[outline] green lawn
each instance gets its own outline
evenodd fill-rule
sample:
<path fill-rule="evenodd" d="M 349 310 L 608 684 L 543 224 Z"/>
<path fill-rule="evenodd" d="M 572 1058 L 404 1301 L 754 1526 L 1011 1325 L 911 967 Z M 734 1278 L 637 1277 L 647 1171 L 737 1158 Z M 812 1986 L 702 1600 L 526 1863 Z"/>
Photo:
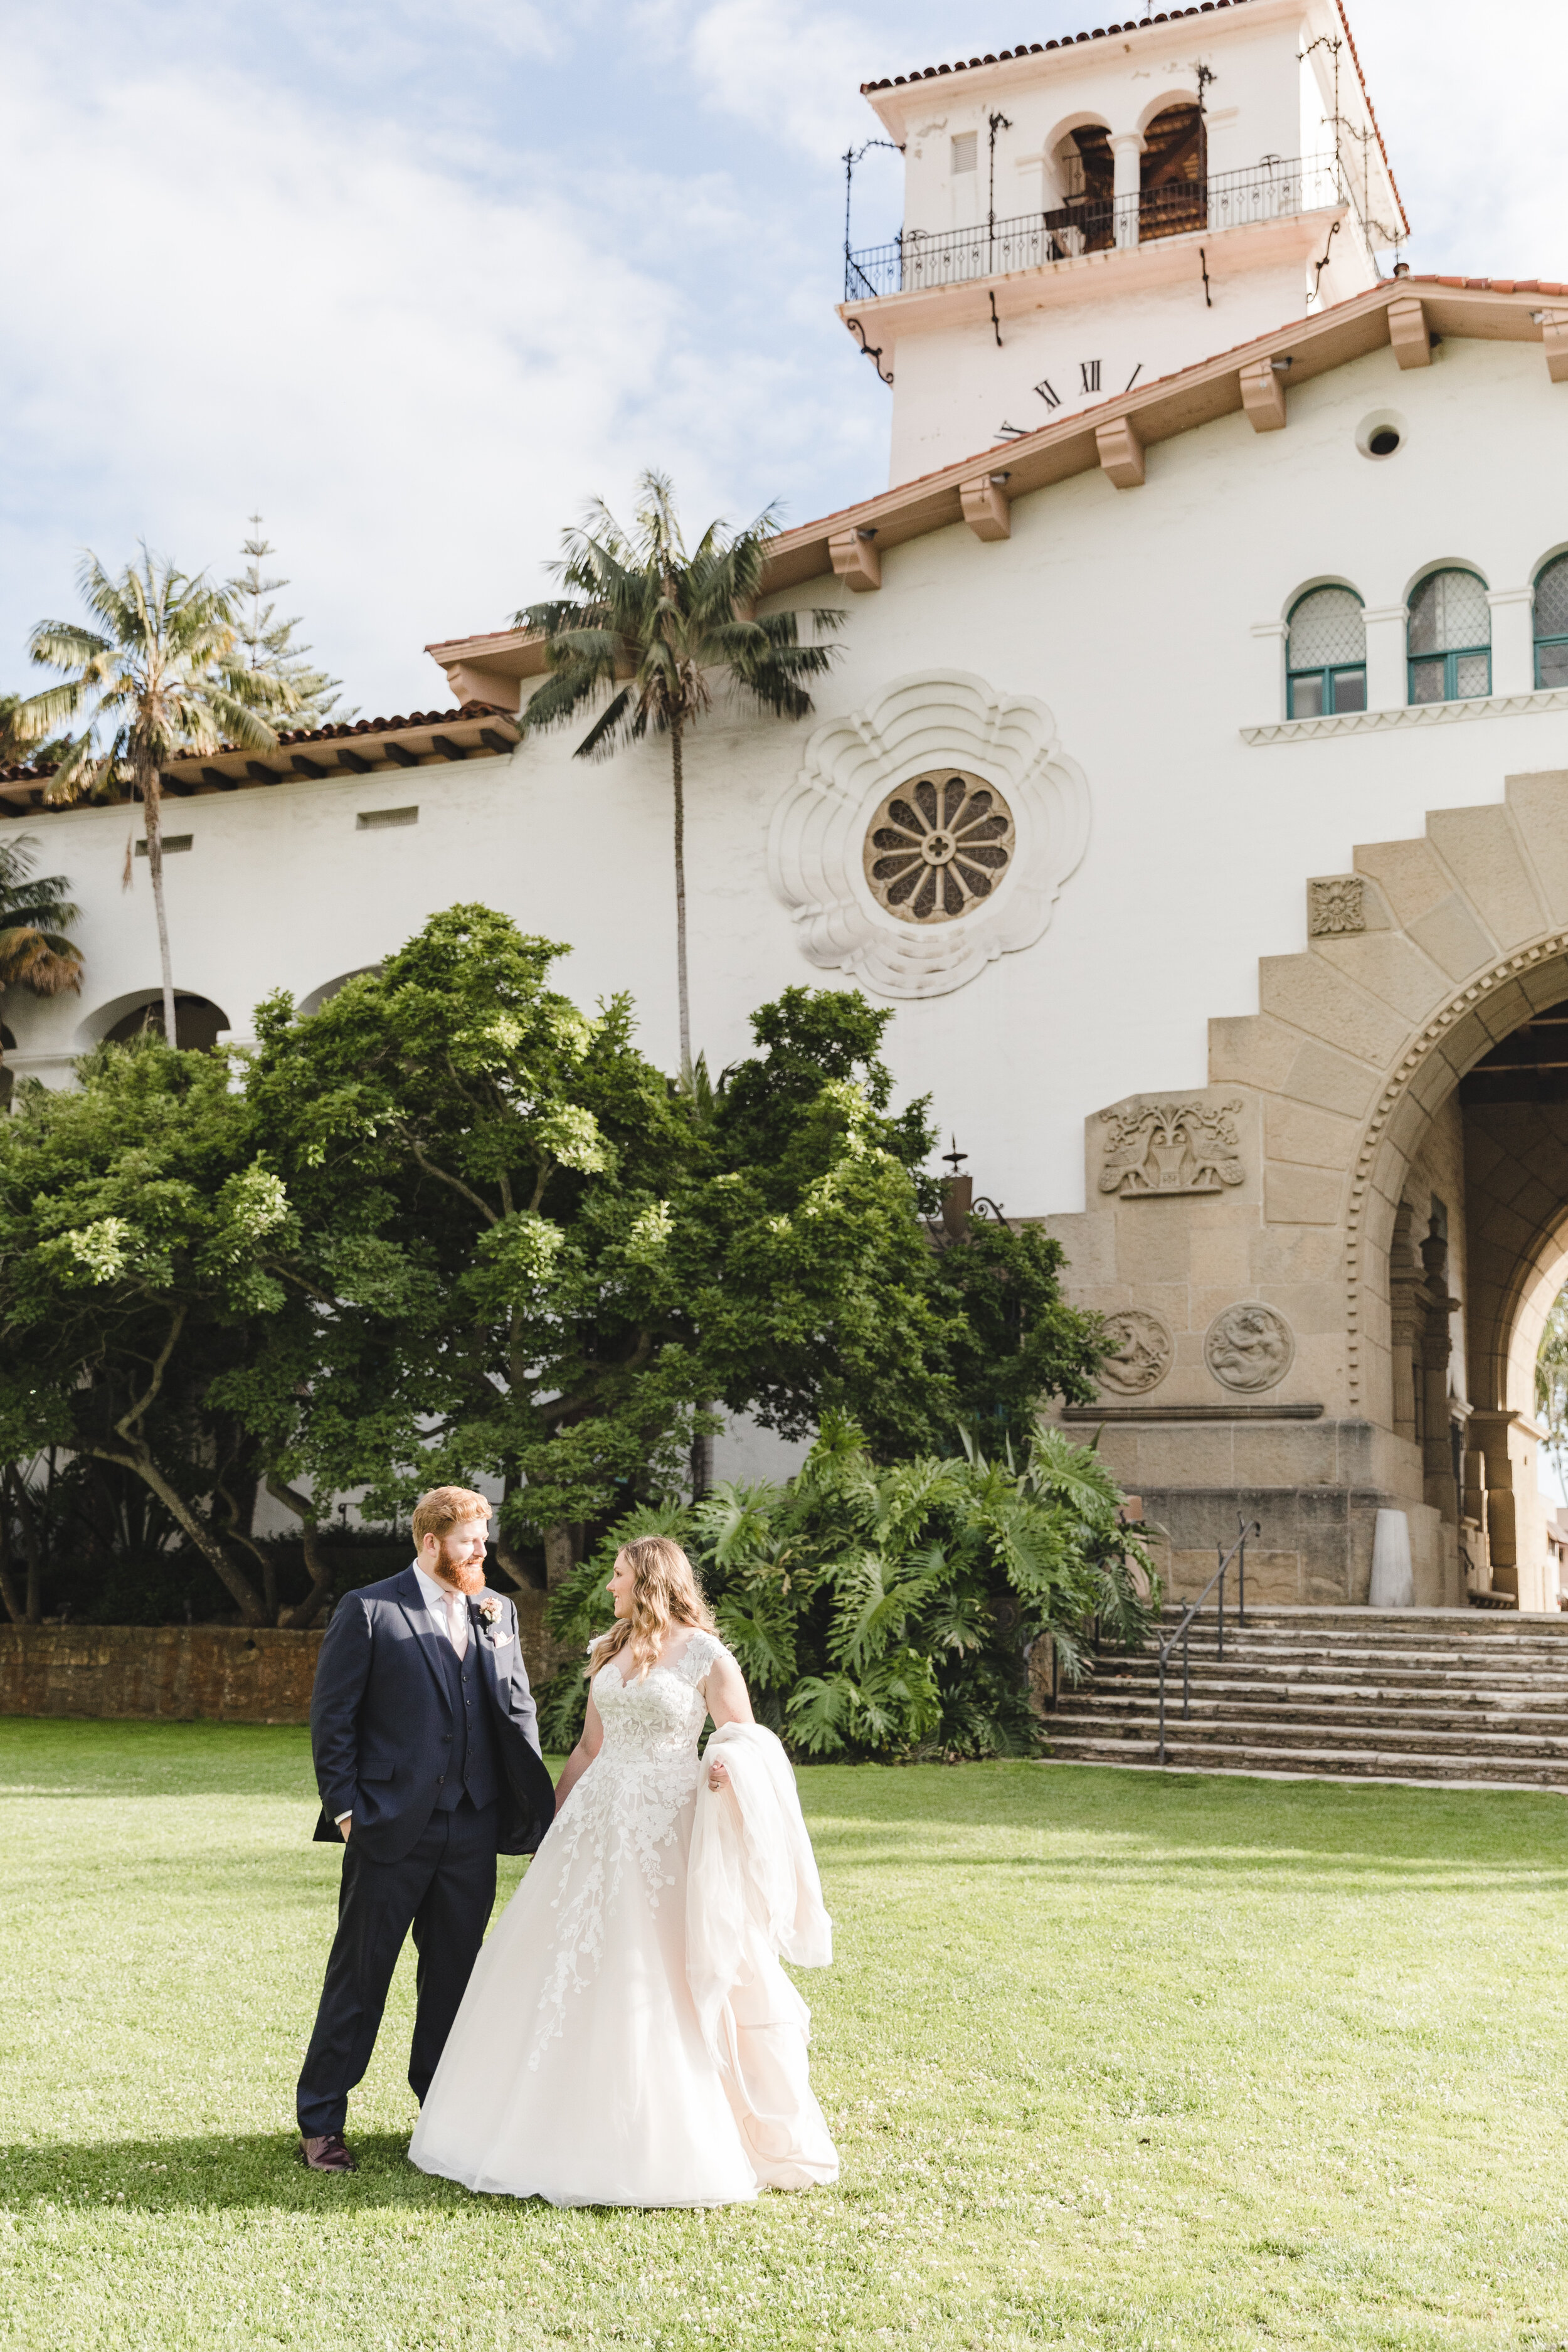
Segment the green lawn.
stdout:
<path fill-rule="evenodd" d="M 809 1770 L 802 1785 L 838 1936 L 836 1969 L 802 1979 L 816 2011 L 816 2074 L 845 2160 L 839 2189 L 708 2215 L 574 2211 L 475 2199 L 407 2168 L 406 1973 L 350 2126 L 363 2168 L 350 2182 L 308 2178 L 292 2163 L 291 2093 L 331 1931 L 336 1856 L 313 1845 L 307 1738 L 293 1729 L 0 1722 L 4 2062 L 0 2077 L 0 2346 L 326 2347 L 681 2346 L 999 2347 L 1558 2347 L 1568 2343 L 1568 2066 L 1563 2063 L 1565 1810 L 1559 1797 L 1159 1777 L 1040 1766 Z"/>

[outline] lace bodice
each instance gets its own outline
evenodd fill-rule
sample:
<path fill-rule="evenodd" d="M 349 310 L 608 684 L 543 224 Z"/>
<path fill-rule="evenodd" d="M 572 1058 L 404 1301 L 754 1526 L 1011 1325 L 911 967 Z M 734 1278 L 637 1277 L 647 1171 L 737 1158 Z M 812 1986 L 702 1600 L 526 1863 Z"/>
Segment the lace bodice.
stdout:
<path fill-rule="evenodd" d="M 629 1864 L 649 1909 L 657 1911 L 664 1891 L 684 1882 L 684 1866 L 700 1768 L 698 1744 L 707 1714 L 705 1682 L 723 1646 L 713 1634 L 694 1631 L 678 1660 L 626 1683 L 616 1659 L 595 1673 L 590 1689 L 605 1731 L 601 1748 L 565 1802 L 531 1867 L 558 1875 L 552 1907 L 560 1914 L 554 1964 L 540 2002 L 540 2028 L 531 2064 L 536 2067 L 542 2046 L 563 2030 L 567 1996 L 592 1979 L 604 1948 L 605 1916 L 621 1898 Z"/>
<path fill-rule="evenodd" d="M 613 1659 L 594 1675 L 591 1690 L 604 1727 L 604 1742 L 596 1765 L 609 1759 L 615 1769 L 638 1754 L 672 1759 L 689 1752 L 693 1786 L 696 1779 L 696 1745 L 708 1712 L 702 1686 L 722 1646 L 712 1635 L 700 1630 L 694 1633 L 675 1664 L 656 1666 L 644 1677 L 624 1681 L 620 1661 Z"/>

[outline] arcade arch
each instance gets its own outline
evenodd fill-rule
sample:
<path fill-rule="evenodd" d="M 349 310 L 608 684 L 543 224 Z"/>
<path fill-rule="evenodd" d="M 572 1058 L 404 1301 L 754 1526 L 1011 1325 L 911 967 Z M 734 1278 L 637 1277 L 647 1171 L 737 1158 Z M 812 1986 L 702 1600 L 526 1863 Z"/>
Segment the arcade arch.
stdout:
<path fill-rule="evenodd" d="M 335 995 L 352 980 L 370 972 L 380 971 L 380 964 L 369 964 L 337 975 L 317 986 L 300 1000 L 297 1009 L 301 1015 L 312 1014 Z"/>
<path fill-rule="evenodd" d="M 1366 1601 L 1377 1512 L 1407 1514 L 1419 1605 L 1457 1607 L 1479 1591 L 1526 1608 L 1556 1608 L 1557 1579 L 1538 1481 L 1532 1363 L 1542 1318 L 1568 1266 L 1568 772 L 1510 776 L 1498 801 L 1430 812 L 1422 837 L 1360 845 L 1347 873 L 1306 878 L 1307 943 L 1259 961 L 1258 1012 L 1211 1021 L 1208 1087 L 1127 1097 L 1089 1121 L 1089 1207 L 1051 1223 L 1083 1276 L 1072 1292 L 1144 1351 L 1107 1367 L 1100 1404 L 1106 1459 L 1170 1537 L 1173 1590 L 1211 1574 L 1215 1534 L 1243 1517 L 1266 1522 L 1259 1599 L 1335 1605 Z M 1268 1343 L 1259 1376 L 1243 1377 L 1220 1339 L 1239 1325 Z"/>
<path fill-rule="evenodd" d="M 124 1042 L 147 1030 L 163 1035 L 163 991 L 144 987 L 110 1001 L 84 1018 L 78 1034 L 83 1048 L 105 1042 Z M 176 1045 L 183 1050 L 213 1050 L 221 1034 L 231 1026 L 228 1014 L 212 1000 L 189 992 L 175 992 Z"/>
<path fill-rule="evenodd" d="M 1143 143 L 1140 167 L 1140 241 L 1202 229 L 1207 223 L 1206 124 L 1203 109 L 1189 97 L 1164 105 L 1142 125 Z"/>
<path fill-rule="evenodd" d="M 1395 1073 L 1367 1130 L 1364 1243 L 1350 1248 L 1352 1286 L 1359 1255 L 1363 1327 L 1371 1336 L 1386 1300 L 1386 1386 L 1372 1352 L 1363 1402 L 1418 1458 L 1423 1504 L 1436 1517 L 1439 1545 L 1451 1554 L 1458 1582 L 1450 1598 L 1490 1593 L 1522 1609 L 1556 1609 L 1560 1596 L 1539 1478 L 1534 1366 L 1548 1312 L 1568 1276 L 1568 940 L 1554 933 L 1500 962 L 1439 1011 Z"/>
<path fill-rule="evenodd" d="M 1108 248 L 1114 241 L 1113 205 L 1115 169 L 1109 127 L 1101 117 L 1083 115 L 1067 118 L 1054 128 L 1046 142 L 1046 224 L 1061 253 L 1071 254 Z"/>

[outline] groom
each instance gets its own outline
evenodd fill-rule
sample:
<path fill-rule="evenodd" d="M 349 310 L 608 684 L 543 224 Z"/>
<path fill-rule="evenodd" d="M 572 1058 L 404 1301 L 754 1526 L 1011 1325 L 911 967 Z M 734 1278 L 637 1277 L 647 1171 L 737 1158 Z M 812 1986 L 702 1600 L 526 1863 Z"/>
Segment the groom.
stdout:
<path fill-rule="evenodd" d="M 333 1611 L 321 1650 L 311 1701 L 312 1752 L 323 1808 L 314 1838 L 345 1844 L 337 1929 L 297 2095 L 300 2158 L 310 2169 L 342 2174 L 357 2168 L 343 2139 L 348 2095 L 362 2080 L 374 2048 L 395 1966 L 410 1926 L 418 1955 L 416 2014 L 407 2079 L 423 2102 L 479 1950 L 494 1901 L 497 1854 L 532 1852 L 553 1817 L 553 1787 L 540 1757 L 536 1720 L 511 1601 L 484 1588 L 488 1501 L 479 1494 L 447 1486 L 424 1495 L 412 1516 L 417 1561 L 397 1576 L 349 1593 Z"/>

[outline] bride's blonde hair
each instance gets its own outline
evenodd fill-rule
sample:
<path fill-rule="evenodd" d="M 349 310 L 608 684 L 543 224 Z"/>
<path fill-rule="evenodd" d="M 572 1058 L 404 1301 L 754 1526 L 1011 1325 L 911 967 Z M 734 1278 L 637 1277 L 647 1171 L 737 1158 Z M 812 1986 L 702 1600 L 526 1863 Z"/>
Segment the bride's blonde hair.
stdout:
<path fill-rule="evenodd" d="M 657 1663 L 670 1629 L 679 1625 L 711 1631 L 714 1622 L 700 1591 L 691 1565 L 682 1548 L 669 1538 L 656 1535 L 637 1538 L 620 1548 L 614 1568 L 629 1563 L 634 1576 L 631 1612 L 593 1644 L 590 1670 L 596 1671 L 629 1646 L 635 1667 L 631 1679 L 642 1679 Z"/>

